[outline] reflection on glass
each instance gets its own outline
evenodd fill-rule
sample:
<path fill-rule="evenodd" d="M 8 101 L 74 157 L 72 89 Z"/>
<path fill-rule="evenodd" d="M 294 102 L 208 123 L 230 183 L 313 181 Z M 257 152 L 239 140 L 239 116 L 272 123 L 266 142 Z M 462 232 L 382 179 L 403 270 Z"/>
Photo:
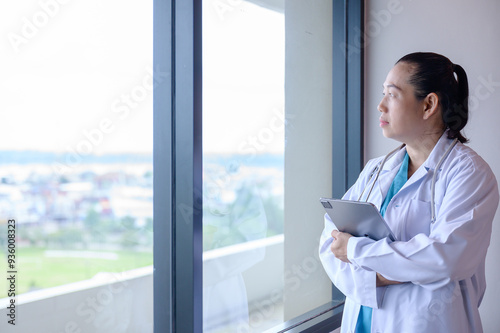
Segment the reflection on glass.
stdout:
<path fill-rule="evenodd" d="M 223 6 L 220 1 L 203 1 L 203 129 L 204 163 L 203 178 L 204 182 L 203 233 L 204 260 L 203 275 L 203 300 L 204 332 L 259 332 L 282 322 L 283 265 L 284 121 L 284 18 L 283 13 L 245 1 L 235 1 Z"/>

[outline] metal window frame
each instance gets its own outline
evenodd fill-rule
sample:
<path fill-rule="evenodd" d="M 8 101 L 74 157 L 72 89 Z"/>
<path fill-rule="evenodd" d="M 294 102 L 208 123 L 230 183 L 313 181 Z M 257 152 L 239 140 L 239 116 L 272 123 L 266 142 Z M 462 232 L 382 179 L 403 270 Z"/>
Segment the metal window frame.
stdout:
<path fill-rule="evenodd" d="M 202 61 L 201 0 L 154 0 L 154 122 L 153 126 L 154 150 L 153 156 L 154 174 L 154 332 L 202 332 L 203 326 L 202 309 L 202 107 Z M 333 195 L 340 197 L 355 180 L 362 168 L 363 158 L 363 63 L 364 0 L 333 0 L 333 103 L 332 107 L 333 117 L 333 178 L 332 183 Z M 330 331 L 340 326 L 343 305 L 333 301 L 271 329 L 286 332 L 323 332 Z M 156 80 L 156 73 L 169 74 L 170 80 Z M 337 290 L 331 298 L 339 299 Z"/>
<path fill-rule="evenodd" d="M 332 181 L 333 196 L 339 199 L 356 180 L 363 166 L 364 136 L 364 102 L 364 0 L 338 0 L 333 2 L 333 74 L 333 90 L 332 94 L 333 106 L 333 121 L 332 125 L 333 131 L 332 169 L 334 170 Z"/>
<path fill-rule="evenodd" d="M 154 61 L 154 79 L 155 85 L 153 98 L 154 106 L 153 127 L 154 149 L 153 155 L 154 181 L 154 332 L 202 332 L 202 134 L 201 121 L 202 111 L 201 44 L 202 40 L 201 27 L 201 0 L 154 0 Z M 168 73 L 171 80 L 155 80 L 156 73 Z"/>

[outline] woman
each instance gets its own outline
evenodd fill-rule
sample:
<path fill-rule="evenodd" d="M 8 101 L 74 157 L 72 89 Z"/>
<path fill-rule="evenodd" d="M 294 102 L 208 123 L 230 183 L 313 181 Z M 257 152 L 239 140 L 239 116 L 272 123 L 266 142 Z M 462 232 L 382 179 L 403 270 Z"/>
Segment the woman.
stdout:
<path fill-rule="evenodd" d="M 490 239 L 492 223 L 499 200 L 497 181 L 487 163 L 470 148 L 463 144 L 468 140 L 460 133 L 468 120 L 468 85 L 465 70 L 445 57 L 434 53 L 412 53 L 401 58 L 389 73 L 383 86 L 383 97 L 378 107 L 383 135 L 405 144 L 382 164 L 383 157 L 369 161 L 356 182 L 345 195 L 343 199 L 369 201 L 378 207 L 397 239 L 394 243 L 385 238 L 378 241 L 337 231 L 329 218 L 325 215 L 325 228 L 321 237 L 320 256 L 325 270 L 336 287 L 346 295 L 341 332 L 437 332 L 483 332 L 478 309 L 485 291 L 485 259 Z"/>

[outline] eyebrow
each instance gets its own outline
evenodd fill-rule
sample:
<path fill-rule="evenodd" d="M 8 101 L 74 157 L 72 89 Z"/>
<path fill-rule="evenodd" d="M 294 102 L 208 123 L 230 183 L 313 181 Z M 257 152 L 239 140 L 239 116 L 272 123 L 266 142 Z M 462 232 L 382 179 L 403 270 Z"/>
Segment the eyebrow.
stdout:
<path fill-rule="evenodd" d="M 384 86 L 382 87 L 390 88 L 394 88 L 401 91 L 402 89 L 399 87 L 393 84 L 388 84 L 390 85 Z"/>

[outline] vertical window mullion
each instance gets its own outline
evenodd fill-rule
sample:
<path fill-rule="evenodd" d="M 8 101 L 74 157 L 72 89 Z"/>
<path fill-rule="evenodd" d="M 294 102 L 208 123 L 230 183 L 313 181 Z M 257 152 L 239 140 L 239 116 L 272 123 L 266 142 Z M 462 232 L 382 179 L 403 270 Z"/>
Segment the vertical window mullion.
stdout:
<path fill-rule="evenodd" d="M 333 167 L 332 192 L 334 197 L 340 198 L 351 185 L 355 182 L 363 165 L 363 123 L 364 73 L 363 69 L 364 49 L 363 41 L 364 19 L 364 2 L 360 0 L 351 0 L 349 1 L 334 1 L 333 14 L 333 78 L 332 104 L 333 120 L 333 132 L 332 136 L 333 144 L 332 169 Z"/>
<path fill-rule="evenodd" d="M 177 331 L 182 332 L 202 332 L 202 188 L 201 109 L 201 1 L 155 0 L 154 41 L 154 71 L 162 71 L 161 75 L 170 74 L 171 80 L 155 87 L 154 104 L 154 229 L 154 258 L 155 332 Z"/>
<path fill-rule="evenodd" d="M 174 238 L 175 312 L 174 331 L 183 332 L 202 332 L 202 244 L 201 229 L 202 217 L 201 194 L 202 157 L 201 140 L 201 38 L 200 23 L 201 4 L 200 0 L 187 1 L 183 0 L 175 0 L 174 23 L 174 83 L 175 87 L 174 108 L 175 129 L 174 133 L 175 169 L 174 209 L 173 220 L 175 233 Z"/>
<path fill-rule="evenodd" d="M 332 110 L 333 116 L 332 129 L 332 196 L 339 199 L 356 180 L 363 166 L 363 149 L 364 143 L 363 126 L 364 70 L 363 72 L 364 56 L 363 33 L 364 29 L 364 0 L 333 1 L 333 73 Z M 333 299 L 342 297 L 341 293 L 333 287 Z"/>
<path fill-rule="evenodd" d="M 347 53 L 346 61 L 347 71 L 347 104 L 346 109 L 347 129 L 346 142 L 347 146 L 346 157 L 347 162 L 346 175 L 347 184 L 345 190 L 354 184 L 364 164 L 363 157 L 363 150 L 364 130 L 363 125 L 364 101 L 364 70 L 363 66 L 364 58 L 364 41 L 363 37 L 364 25 L 364 1 L 357 0 L 353 1 L 351 0 L 347 2 Z"/>
<path fill-rule="evenodd" d="M 346 29 L 347 9 L 347 1 L 333 1 L 333 44 L 332 60 L 333 64 L 332 83 L 332 143 L 332 172 L 332 190 L 332 197 L 339 198 L 344 194 L 347 183 L 346 179 L 347 167 L 346 159 L 347 151 L 346 137 L 347 135 L 347 121 L 346 117 L 347 103 L 346 94 L 347 96 L 347 54 L 345 49 L 347 48 L 347 33 Z"/>
<path fill-rule="evenodd" d="M 153 184 L 154 248 L 153 254 L 154 260 L 153 288 L 154 292 L 154 332 L 166 332 L 173 331 L 173 318 L 172 314 L 174 309 L 172 289 L 173 284 L 172 253 L 172 243 L 173 239 L 172 228 L 172 193 L 173 183 L 171 158 L 172 154 L 172 93 L 173 89 L 172 70 L 172 2 L 168 0 L 154 0 L 154 14 L 153 33 L 154 42 L 153 63 L 154 75 L 153 82 L 159 82 L 156 80 L 158 73 L 168 73 L 170 78 L 154 84 L 153 99 L 153 147 Z"/>

